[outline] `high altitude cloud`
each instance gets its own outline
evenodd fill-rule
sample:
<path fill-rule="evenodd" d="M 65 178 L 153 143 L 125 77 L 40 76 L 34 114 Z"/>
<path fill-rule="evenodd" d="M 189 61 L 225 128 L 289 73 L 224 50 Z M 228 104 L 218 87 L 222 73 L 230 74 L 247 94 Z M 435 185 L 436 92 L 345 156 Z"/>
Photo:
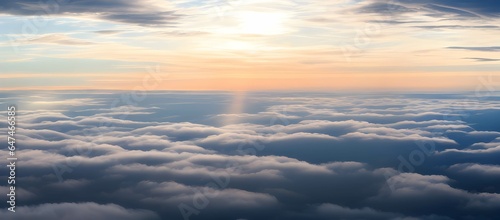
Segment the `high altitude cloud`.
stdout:
<path fill-rule="evenodd" d="M 500 5 L 496 0 L 476 1 L 469 0 L 465 1 L 441 0 L 421 0 L 417 1 L 407 0 L 371 0 L 369 5 L 363 7 L 361 12 L 388 13 L 416 12 L 420 10 L 426 10 L 429 12 L 436 12 L 444 14 L 452 14 L 460 16 L 464 18 L 479 17 L 498 17 L 500 13 Z"/>
<path fill-rule="evenodd" d="M 460 47 L 457 46 L 453 47 L 448 47 L 448 49 L 466 50 L 475 51 L 492 52 L 496 52 L 500 51 L 500 47 L 496 46 L 486 47 Z"/>
<path fill-rule="evenodd" d="M 25 0 L 19 1 L 4 1 L 0 3 L 0 12 L 13 15 L 29 16 L 38 15 L 55 15 L 71 17 L 80 16 L 92 18 L 96 18 L 113 21 L 148 26 L 167 26 L 174 25 L 181 16 L 173 10 L 156 0 L 150 0 L 137 2 L 131 1 L 113 0 L 109 1 L 103 0 L 89 0 L 83 1 L 65 0 L 47 1 Z"/>
<path fill-rule="evenodd" d="M 157 74 L 164 78 L 155 89 L 236 90 L 329 88 L 338 90 L 351 89 L 421 90 L 472 89 L 476 86 L 471 78 L 497 73 L 494 54 L 485 55 L 483 50 L 460 49 L 450 53 L 449 47 L 496 47 L 498 16 L 493 1 L 412 1 L 352 0 L 327 2 L 318 0 L 306 1 L 172 1 L 152 0 L 144 1 L 100 0 L 78 1 L 46 1 L 22 0 L 0 2 L 1 19 L 10 24 L 0 32 L 1 55 L 7 57 L 0 62 L 4 79 L 0 83 L 3 88 L 17 88 L 23 84 L 26 88 L 73 87 L 95 89 L 131 89 L 144 77 L 141 70 L 157 63 L 165 68 Z M 467 72 L 451 78 L 447 76 L 456 72 Z M 61 79 L 72 83 L 59 86 Z"/>
<path fill-rule="evenodd" d="M 467 13 L 473 12 L 481 15 L 488 16 L 496 17 L 500 15 L 500 4 L 498 1 L 492 0 L 477 1 L 469 0 L 462 1 L 444 0 L 422 0 L 418 1 L 404 0 L 397 0 L 397 1 L 406 3 L 421 4 L 428 6 L 434 7 L 439 10 L 448 11 L 454 11 L 452 10 L 461 11 Z"/>
<path fill-rule="evenodd" d="M 277 98 L 270 94 L 249 94 L 250 98 L 261 102 L 249 103 L 247 112 L 225 112 L 231 94 L 215 94 L 167 93 L 149 97 L 139 107 L 126 105 L 107 108 L 117 95 L 113 94 L 60 94 L 59 101 L 50 105 L 46 103 L 20 102 L 22 113 L 19 117 L 20 127 L 16 134 L 19 140 L 18 156 L 23 159 L 19 176 L 19 197 L 23 202 L 13 219 L 29 219 L 36 215 L 46 219 L 64 219 L 67 215 L 98 219 L 120 218 L 126 216 L 132 219 L 181 219 L 188 214 L 191 219 L 407 219 L 442 220 L 459 219 L 463 216 L 474 218 L 493 219 L 497 216 L 500 205 L 500 190 L 497 179 L 500 133 L 493 130 L 480 130 L 474 118 L 477 113 L 500 108 L 499 101 L 477 99 L 467 94 L 459 96 L 445 95 L 434 97 L 427 95 L 385 96 L 342 96 L 326 95 L 320 98 L 307 93 Z M 183 102 L 172 104 L 171 99 L 180 97 L 189 100 L 203 97 L 192 112 L 182 110 Z M 201 120 L 194 120 L 191 114 L 202 115 Z M 84 103 L 73 102 L 76 97 L 83 98 Z M 54 94 L 40 94 L 46 98 Z M 495 121 L 496 117 L 491 117 L 486 121 Z M 6 191 L 7 187 L 0 187 L 0 191 Z M 5 158 L 0 158 L 0 162 L 6 163 Z M 216 107 L 202 108 L 211 104 Z"/>

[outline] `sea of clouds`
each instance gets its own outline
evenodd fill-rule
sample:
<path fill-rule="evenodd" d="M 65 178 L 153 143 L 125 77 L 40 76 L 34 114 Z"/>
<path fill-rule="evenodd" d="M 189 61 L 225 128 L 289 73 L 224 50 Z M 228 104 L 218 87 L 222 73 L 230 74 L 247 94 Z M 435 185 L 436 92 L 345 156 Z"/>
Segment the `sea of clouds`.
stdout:
<path fill-rule="evenodd" d="M 500 96 L 480 97 L 474 94 L 370 94 L 290 93 L 158 92 L 143 94 L 120 92 L 21 92 L 0 94 L 0 106 L 5 110 L 9 104 L 16 104 L 18 110 L 17 151 L 17 213 L 10 213 L 4 201 L 0 213 L 6 219 L 80 219 L 84 220 L 133 219 L 241 219 L 433 219 L 496 219 L 500 213 Z M 7 149 L 0 149 L 0 164 L 7 164 Z M 1 181 L 0 194 L 8 194 L 7 181 Z M 0 179 L 7 180 L 8 170 L 3 166 Z M 0 127 L 6 131 L 7 119 L 0 121 Z"/>

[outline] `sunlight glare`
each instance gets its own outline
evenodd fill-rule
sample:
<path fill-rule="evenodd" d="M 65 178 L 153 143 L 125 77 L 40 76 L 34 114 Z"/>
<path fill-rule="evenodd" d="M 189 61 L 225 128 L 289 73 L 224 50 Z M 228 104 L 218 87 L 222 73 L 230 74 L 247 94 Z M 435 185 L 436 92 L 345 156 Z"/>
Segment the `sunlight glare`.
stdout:
<path fill-rule="evenodd" d="M 286 17 L 282 14 L 278 13 L 253 12 L 242 12 L 237 15 L 240 24 L 239 27 L 241 32 L 245 34 L 266 35 L 272 35 L 281 34 L 285 32 L 284 22 Z"/>

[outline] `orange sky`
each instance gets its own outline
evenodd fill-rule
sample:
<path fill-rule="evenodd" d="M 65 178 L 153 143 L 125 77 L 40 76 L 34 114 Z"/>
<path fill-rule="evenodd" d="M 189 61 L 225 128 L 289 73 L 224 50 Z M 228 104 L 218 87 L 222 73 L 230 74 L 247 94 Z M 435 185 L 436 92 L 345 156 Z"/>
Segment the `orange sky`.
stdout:
<path fill-rule="evenodd" d="M 155 25 L 133 20 L 127 22 L 103 19 L 90 13 L 56 15 L 44 18 L 48 24 L 44 26 L 33 24 L 36 32 L 26 33 L 23 23 L 28 17 L 16 15 L 1 15 L 3 27 L 0 31 L 0 56 L 0 89 L 5 90 L 40 89 L 130 89 L 144 87 L 142 82 L 154 68 L 155 76 L 161 76 L 162 80 L 149 87 L 153 90 L 387 90 L 429 91 L 450 90 L 473 90 L 481 85 L 481 78 L 497 79 L 500 74 L 500 57 L 496 49 L 500 28 L 486 28 L 500 22 L 498 18 L 481 16 L 465 20 L 456 18 L 444 11 L 438 16 L 423 8 L 416 8 L 410 13 L 402 14 L 364 13 L 362 9 L 371 6 L 372 0 L 356 1 L 327 2 L 314 0 L 306 3 L 279 1 L 242 1 L 222 7 L 206 5 L 199 2 L 188 6 L 181 1 L 153 1 L 148 6 L 136 3 L 137 10 L 171 10 L 180 13 L 172 24 L 160 19 L 150 21 L 167 25 Z M 491 80 L 491 84 L 499 87 L 499 80 Z"/>

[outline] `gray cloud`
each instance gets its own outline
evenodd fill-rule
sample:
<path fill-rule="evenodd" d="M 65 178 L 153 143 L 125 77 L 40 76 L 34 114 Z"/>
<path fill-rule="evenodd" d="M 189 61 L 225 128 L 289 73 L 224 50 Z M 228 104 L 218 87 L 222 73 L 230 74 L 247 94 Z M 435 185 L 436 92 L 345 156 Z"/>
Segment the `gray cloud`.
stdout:
<path fill-rule="evenodd" d="M 94 33 L 106 35 L 110 35 L 119 34 L 125 32 L 122 30 L 101 30 L 97 31 L 94 31 Z"/>
<path fill-rule="evenodd" d="M 359 12 L 364 13 L 378 13 L 388 15 L 400 14 L 402 13 L 415 12 L 416 10 L 404 6 L 400 4 L 387 3 L 383 2 L 373 2 L 369 4 L 362 7 L 358 9 Z"/>
<path fill-rule="evenodd" d="M 94 203 L 59 203 L 57 204 L 43 204 L 35 206 L 24 206 L 18 207 L 16 213 L 6 213 L 9 211 L 1 210 L 0 213 L 4 216 L 9 216 L 9 219 L 16 220 L 48 219 L 69 220 L 69 219 L 82 220 L 90 219 L 99 220 L 107 220 L 116 218 L 126 220 L 151 220 L 160 219 L 158 215 L 151 211 L 145 210 L 130 210 L 114 204 L 110 204 L 102 205 Z"/>
<path fill-rule="evenodd" d="M 462 25 L 426 25 L 422 26 L 412 26 L 415 27 L 425 29 L 496 29 L 500 28 L 498 26 L 488 25 L 467 26 Z"/>
<path fill-rule="evenodd" d="M 479 1 L 464 1 L 442 0 L 421 0 L 417 1 L 407 0 L 399 0 L 387 2 L 380 0 L 370 0 L 368 5 L 363 7 L 361 11 L 364 12 L 386 14 L 391 13 L 391 14 L 404 12 L 427 11 L 431 17 L 432 16 L 444 17 L 443 14 L 449 14 L 457 16 L 461 18 L 469 18 L 477 17 L 481 18 L 490 17 L 497 17 L 500 13 L 498 2 L 493 0 Z"/>
<path fill-rule="evenodd" d="M 481 62 L 495 62 L 500 61 L 500 59 L 484 58 L 463 58 L 465 59 L 476 60 L 474 61 Z"/>
<path fill-rule="evenodd" d="M 107 20 L 145 26 L 171 26 L 176 24 L 181 15 L 170 9 L 158 6 L 154 1 L 148 1 L 135 2 L 116 0 L 107 1 L 97 0 L 78 1 L 68 0 L 39 2 L 35 0 L 23 0 L 19 1 L 6 1 L 0 3 L 0 12 L 7 14 L 28 16 L 39 15 L 79 16 L 87 16 Z"/>
<path fill-rule="evenodd" d="M 486 47 L 463 47 L 456 46 L 452 47 L 446 47 L 449 49 L 465 50 L 476 51 L 491 52 L 495 52 L 500 51 L 500 47 L 496 46 Z"/>

